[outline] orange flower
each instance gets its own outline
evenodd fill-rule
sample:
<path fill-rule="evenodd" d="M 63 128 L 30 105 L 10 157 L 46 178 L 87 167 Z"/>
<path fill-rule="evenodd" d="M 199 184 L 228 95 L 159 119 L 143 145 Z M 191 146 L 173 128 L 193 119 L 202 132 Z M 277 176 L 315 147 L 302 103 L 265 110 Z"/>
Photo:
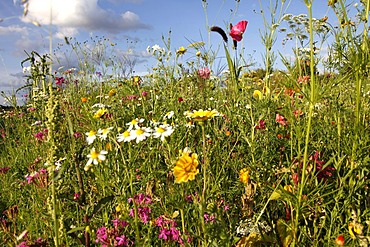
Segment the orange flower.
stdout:
<path fill-rule="evenodd" d="M 248 184 L 250 179 L 249 174 L 249 170 L 248 172 L 247 168 L 244 168 L 240 170 L 239 175 L 240 181 L 246 185 Z"/>
<path fill-rule="evenodd" d="M 335 241 L 338 246 L 344 246 L 345 240 L 343 235 L 339 235 L 336 239 Z"/>
<path fill-rule="evenodd" d="M 81 102 L 83 103 L 85 103 L 89 100 L 85 97 L 81 97 Z"/>
<path fill-rule="evenodd" d="M 192 153 L 188 150 L 185 149 L 182 153 L 181 157 L 179 159 L 176 163 L 176 165 L 173 169 L 173 172 L 175 177 L 175 181 L 176 183 L 187 182 L 190 180 L 194 180 L 196 175 L 199 173 L 198 164 L 199 164 L 198 159 L 198 157 L 196 153 Z"/>

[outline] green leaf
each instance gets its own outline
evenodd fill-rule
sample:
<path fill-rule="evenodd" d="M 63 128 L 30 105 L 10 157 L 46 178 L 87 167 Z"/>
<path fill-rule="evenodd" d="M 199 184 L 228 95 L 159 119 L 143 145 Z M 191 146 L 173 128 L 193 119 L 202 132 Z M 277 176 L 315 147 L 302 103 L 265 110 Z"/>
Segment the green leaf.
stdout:
<path fill-rule="evenodd" d="M 114 199 L 114 196 L 108 196 L 104 198 L 103 198 L 98 202 L 94 208 L 92 213 L 90 217 L 89 218 L 93 217 L 95 214 L 99 212 L 104 208 L 105 204 L 109 203 L 110 202 Z"/>
<path fill-rule="evenodd" d="M 73 233 L 77 231 L 84 231 L 86 227 L 84 226 L 79 226 L 81 227 L 76 227 L 67 232 L 67 234 L 69 234 Z"/>
<path fill-rule="evenodd" d="M 292 230 L 290 226 L 286 224 L 286 223 L 284 220 L 280 219 L 277 222 L 277 228 L 281 242 L 282 242 L 283 247 L 286 247 L 290 246 L 291 243 L 293 238 Z"/>

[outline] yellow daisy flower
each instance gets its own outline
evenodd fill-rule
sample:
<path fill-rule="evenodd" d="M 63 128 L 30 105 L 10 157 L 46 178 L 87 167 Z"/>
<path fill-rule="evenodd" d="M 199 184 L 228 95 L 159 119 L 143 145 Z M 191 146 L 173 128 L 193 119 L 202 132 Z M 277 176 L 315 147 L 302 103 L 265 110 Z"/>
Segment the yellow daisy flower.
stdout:
<path fill-rule="evenodd" d="M 249 170 L 248 172 L 247 168 L 242 168 L 244 169 L 241 169 L 239 173 L 240 181 L 246 185 L 248 184 L 250 179 L 249 174 Z"/>
<path fill-rule="evenodd" d="M 198 164 L 199 164 L 198 159 L 198 157 L 196 153 L 192 153 L 189 151 L 183 151 L 181 156 L 177 162 L 176 161 L 176 165 L 173 169 L 173 172 L 175 177 L 175 181 L 176 183 L 187 182 L 190 180 L 194 180 L 196 175 L 199 173 Z"/>
<path fill-rule="evenodd" d="M 215 116 L 219 116 L 220 114 L 215 110 L 207 110 L 205 111 L 201 109 L 196 111 L 190 112 L 185 112 L 185 114 L 187 117 L 192 119 L 198 122 L 203 122 L 213 118 Z"/>

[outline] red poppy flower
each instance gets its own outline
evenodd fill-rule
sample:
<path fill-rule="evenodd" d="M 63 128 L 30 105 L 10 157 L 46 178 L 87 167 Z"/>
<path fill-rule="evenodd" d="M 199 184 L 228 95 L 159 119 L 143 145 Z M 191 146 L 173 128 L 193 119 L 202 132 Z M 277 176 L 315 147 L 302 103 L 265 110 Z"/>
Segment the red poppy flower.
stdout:
<path fill-rule="evenodd" d="M 235 25 L 231 27 L 230 33 L 229 33 L 233 40 L 237 41 L 241 41 L 242 40 L 242 36 L 246 29 L 248 23 L 249 22 L 244 20 L 242 21 L 241 21 Z"/>

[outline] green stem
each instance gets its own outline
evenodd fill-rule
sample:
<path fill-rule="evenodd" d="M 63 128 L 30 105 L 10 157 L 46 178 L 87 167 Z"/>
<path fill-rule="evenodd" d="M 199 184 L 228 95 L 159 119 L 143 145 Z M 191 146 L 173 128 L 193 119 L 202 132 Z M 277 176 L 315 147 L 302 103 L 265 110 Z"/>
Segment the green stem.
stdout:
<path fill-rule="evenodd" d="M 299 184 L 298 205 L 297 203 L 295 219 L 294 223 L 293 228 L 294 239 L 293 246 L 297 243 L 298 240 L 297 235 L 299 220 L 300 215 L 302 210 L 302 199 L 303 191 L 305 187 L 306 179 L 306 170 L 308 163 L 308 147 L 310 140 L 310 133 L 311 129 L 313 112 L 315 101 L 315 75 L 314 66 L 315 68 L 314 59 L 314 51 L 313 32 L 313 28 L 312 5 L 312 1 L 305 1 L 308 9 L 309 15 L 309 21 L 310 43 L 310 73 L 311 71 L 310 80 L 310 96 L 308 117 L 308 121 L 306 127 L 305 147 L 304 148 L 303 164 L 301 172 L 301 180 Z"/>
<path fill-rule="evenodd" d="M 204 246 L 207 246 L 207 235 L 205 225 L 204 215 L 205 211 L 206 204 L 207 180 L 208 180 L 207 175 L 208 162 L 207 157 L 206 142 L 205 131 L 204 122 L 200 122 L 200 123 L 202 130 L 203 153 L 203 187 L 201 200 L 200 205 L 200 214 L 202 227 L 202 231 L 204 239 L 203 238 L 204 243 Z"/>

